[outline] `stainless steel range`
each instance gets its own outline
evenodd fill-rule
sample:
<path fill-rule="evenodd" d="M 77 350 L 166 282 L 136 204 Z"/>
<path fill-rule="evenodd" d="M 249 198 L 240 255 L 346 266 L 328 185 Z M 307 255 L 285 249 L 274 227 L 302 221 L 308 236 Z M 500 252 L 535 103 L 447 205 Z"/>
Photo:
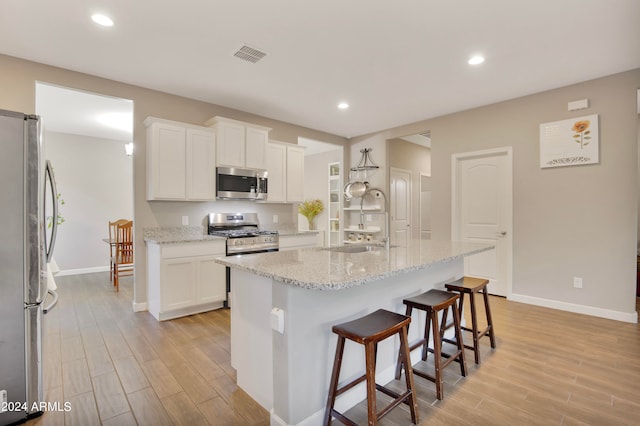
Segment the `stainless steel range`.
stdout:
<path fill-rule="evenodd" d="M 208 234 L 226 238 L 226 255 L 229 256 L 257 253 L 279 251 L 279 237 L 277 231 L 260 230 L 259 226 L 257 213 L 210 213 L 208 220 Z M 231 291 L 230 268 L 226 266 L 226 281 L 227 299 L 224 304 L 224 307 L 230 307 L 229 295 Z"/>
<path fill-rule="evenodd" d="M 259 228 L 258 218 L 256 213 L 210 213 L 208 223 L 208 234 L 226 238 L 226 255 L 229 256 L 245 254 L 278 251 L 279 247 L 279 237 L 277 231 L 264 230 Z"/>

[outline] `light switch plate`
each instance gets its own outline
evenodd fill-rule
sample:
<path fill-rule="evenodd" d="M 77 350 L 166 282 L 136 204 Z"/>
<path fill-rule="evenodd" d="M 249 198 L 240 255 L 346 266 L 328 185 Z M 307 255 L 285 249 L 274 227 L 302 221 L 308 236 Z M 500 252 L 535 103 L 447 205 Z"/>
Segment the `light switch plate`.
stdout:
<path fill-rule="evenodd" d="M 271 328 L 275 331 L 281 334 L 284 334 L 284 310 L 276 307 L 272 309 L 271 314 Z"/>

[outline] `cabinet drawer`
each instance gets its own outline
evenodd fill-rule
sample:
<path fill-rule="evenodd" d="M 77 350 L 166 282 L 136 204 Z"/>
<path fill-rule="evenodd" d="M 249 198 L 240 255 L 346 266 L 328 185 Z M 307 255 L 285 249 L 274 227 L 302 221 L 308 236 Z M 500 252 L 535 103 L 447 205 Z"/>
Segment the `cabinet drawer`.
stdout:
<path fill-rule="evenodd" d="M 185 243 L 167 244 L 162 246 L 162 253 L 161 255 L 163 259 L 170 258 L 190 257 L 199 256 L 209 256 L 214 255 L 225 256 L 225 240 L 220 241 L 213 241 L 201 242 Z"/>

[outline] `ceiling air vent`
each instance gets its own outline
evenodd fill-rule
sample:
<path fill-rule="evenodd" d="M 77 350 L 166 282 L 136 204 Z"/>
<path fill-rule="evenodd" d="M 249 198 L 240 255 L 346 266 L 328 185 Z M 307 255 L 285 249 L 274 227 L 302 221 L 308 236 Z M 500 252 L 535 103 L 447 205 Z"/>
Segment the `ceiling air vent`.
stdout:
<path fill-rule="evenodd" d="M 246 61 L 253 63 L 255 63 L 262 59 L 266 54 L 266 53 L 251 47 L 244 45 L 239 50 L 235 52 L 233 56 Z"/>

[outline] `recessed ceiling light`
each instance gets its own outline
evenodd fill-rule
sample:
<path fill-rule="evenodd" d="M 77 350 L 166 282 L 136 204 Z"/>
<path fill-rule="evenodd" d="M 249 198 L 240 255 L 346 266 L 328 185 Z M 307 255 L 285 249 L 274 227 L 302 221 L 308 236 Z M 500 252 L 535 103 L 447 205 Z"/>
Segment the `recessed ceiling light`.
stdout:
<path fill-rule="evenodd" d="M 91 18 L 94 22 L 102 26 L 105 26 L 110 27 L 114 25 L 114 23 L 112 19 L 104 15 L 100 14 L 93 14 Z"/>
<path fill-rule="evenodd" d="M 484 57 L 479 55 L 475 55 L 468 60 L 468 64 L 473 65 L 477 65 L 483 63 L 485 59 Z"/>
<path fill-rule="evenodd" d="M 346 102 L 341 102 L 337 105 L 339 109 L 347 109 L 349 108 L 349 104 Z"/>

